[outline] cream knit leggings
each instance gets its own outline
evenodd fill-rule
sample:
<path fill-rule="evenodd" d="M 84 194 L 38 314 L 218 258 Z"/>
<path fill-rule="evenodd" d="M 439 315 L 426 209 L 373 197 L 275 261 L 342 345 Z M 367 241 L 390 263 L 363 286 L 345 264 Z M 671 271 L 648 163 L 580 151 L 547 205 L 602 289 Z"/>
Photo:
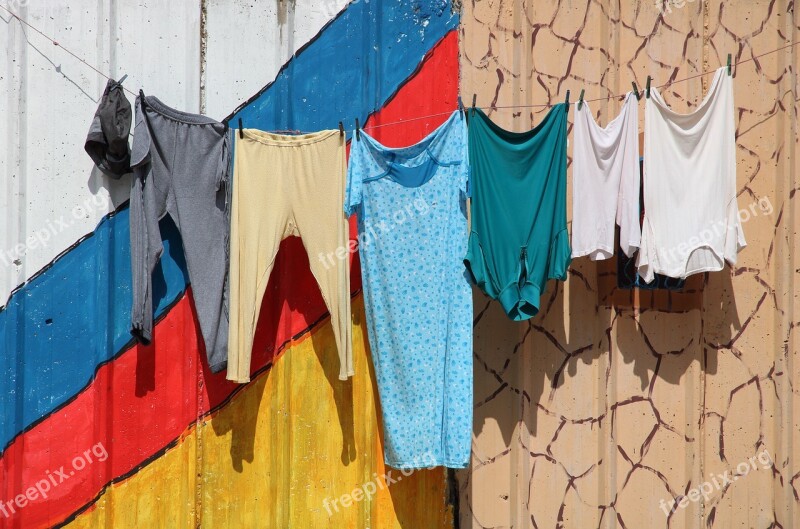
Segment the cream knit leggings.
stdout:
<path fill-rule="evenodd" d="M 281 241 L 291 235 L 300 236 L 309 258 L 310 267 L 331 315 L 331 320 L 340 359 L 339 379 L 344 380 L 353 375 L 348 237 L 348 223 L 343 211 L 343 197 L 346 174 L 346 152 L 345 139 L 336 129 L 296 136 L 272 134 L 253 129 L 244 129 L 242 138 L 235 132 L 233 195 L 231 216 L 230 291 L 230 319 L 227 379 L 243 383 L 250 381 L 250 368 L 253 339 L 262 301 Z M 331 259 L 319 259 L 317 255 L 336 256 Z"/>

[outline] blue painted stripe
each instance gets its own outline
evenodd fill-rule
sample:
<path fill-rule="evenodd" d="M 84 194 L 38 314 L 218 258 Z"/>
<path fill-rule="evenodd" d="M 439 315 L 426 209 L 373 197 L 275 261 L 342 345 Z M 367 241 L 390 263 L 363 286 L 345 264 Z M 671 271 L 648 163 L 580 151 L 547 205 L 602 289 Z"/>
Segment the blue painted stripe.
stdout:
<path fill-rule="evenodd" d="M 238 125 L 238 118 L 242 119 L 245 128 L 259 128 L 263 130 L 297 130 L 305 132 L 337 128 L 340 120 L 348 131 L 354 129 L 356 117 L 363 124 L 368 116 L 381 108 L 417 67 L 427 53 L 450 31 L 458 27 L 459 17 L 454 12 L 450 1 L 436 0 L 413 1 L 387 0 L 357 0 L 324 28 L 321 33 L 300 52 L 305 60 L 290 61 L 279 73 L 274 82 L 235 112 L 231 123 Z"/>
<path fill-rule="evenodd" d="M 3 449 L 18 435 L 76 396 L 91 380 L 98 366 L 111 360 L 132 343 L 129 331 L 131 284 L 127 207 L 104 219 L 91 234 L 16 291 L 0 313 L 0 444 Z M 357 117 L 364 119 L 387 102 L 441 38 L 458 25 L 458 17 L 452 14 L 450 2 L 435 0 L 408 2 L 393 0 L 362 0 L 352 3 L 283 68 L 277 79 L 236 112 L 245 120 L 246 126 L 271 130 L 288 128 L 306 130 L 337 127 L 338 121 L 352 122 Z M 167 219 L 161 224 L 166 250 L 154 278 L 158 318 L 184 293 L 188 279 L 179 236 L 173 223 Z"/>
<path fill-rule="evenodd" d="M 0 317 L 0 339 L 4 352 L 0 360 L 0 378 L 4 381 L 0 390 L 0 444 L 3 448 L 19 433 L 72 398 L 92 379 L 97 368 L 132 343 L 129 327 L 132 300 L 129 225 L 129 211 L 127 207 L 102 220 L 93 233 L 57 260 L 46 272 L 35 277 L 13 295 Z M 188 279 L 181 241 L 174 224 L 168 216 L 160 223 L 164 243 L 164 255 L 154 273 L 154 311 L 159 316 L 185 292 Z"/>

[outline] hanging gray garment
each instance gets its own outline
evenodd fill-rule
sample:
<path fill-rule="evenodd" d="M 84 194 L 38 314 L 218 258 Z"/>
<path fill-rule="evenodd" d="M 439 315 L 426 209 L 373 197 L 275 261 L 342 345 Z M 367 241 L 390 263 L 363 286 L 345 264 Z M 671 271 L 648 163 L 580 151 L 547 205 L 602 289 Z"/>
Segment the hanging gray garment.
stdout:
<path fill-rule="evenodd" d="M 227 192 L 230 152 L 226 125 L 205 116 L 180 112 L 165 105 L 154 96 L 138 96 L 135 103 L 136 119 L 132 152 L 133 177 L 130 204 L 130 228 L 133 283 L 132 334 L 142 343 L 147 344 L 152 340 L 153 326 L 152 274 L 163 250 L 158 221 L 168 213 L 179 230 L 183 244 L 196 312 L 203 337 L 211 372 L 218 372 L 226 368 L 229 317 L 227 276 L 229 224 L 227 218 Z"/>
<path fill-rule="evenodd" d="M 104 174 L 114 179 L 118 179 L 123 175 L 131 172 L 130 163 L 131 159 L 128 138 L 130 133 L 132 116 L 130 104 L 125 95 L 121 84 L 116 81 L 109 79 L 97 110 L 91 124 L 85 144 L 85 149 L 96 165 Z"/>

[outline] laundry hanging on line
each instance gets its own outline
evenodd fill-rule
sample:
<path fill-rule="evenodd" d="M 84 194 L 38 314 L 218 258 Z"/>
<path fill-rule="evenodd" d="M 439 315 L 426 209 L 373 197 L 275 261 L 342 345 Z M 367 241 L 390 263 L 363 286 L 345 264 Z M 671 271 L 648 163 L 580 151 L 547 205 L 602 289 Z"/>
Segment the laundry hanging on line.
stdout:
<path fill-rule="evenodd" d="M 131 172 L 130 159 L 129 136 L 132 122 L 131 115 L 131 106 L 125 95 L 121 82 L 109 79 L 94 117 L 91 124 L 84 148 L 101 172 L 112 179 L 118 179 Z"/>
<path fill-rule="evenodd" d="M 281 135 L 246 128 L 236 140 L 234 159 L 234 177 L 231 231 L 231 319 L 228 379 L 242 383 L 250 381 L 250 362 L 254 336 L 262 301 L 281 241 L 291 235 L 300 236 L 309 255 L 314 256 L 347 246 L 349 239 L 348 224 L 343 211 L 346 159 L 345 139 L 337 130 L 329 130 L 297 136 Z M 353 374 L 349 260 L 338 259 L 329 266 L 311 256 L 309 262 L 330 314 L 340 360 L 339 380 L 345 380 Z"/>
<path fill-rule="evenodd" d="M 707 94 L 696 110 L 689 114 L 678 114 L 669 108 L 658 89 L 654 88 L 646 101 L 644 147 L 644 184 L 645 207 L 641 246 L 637 262 L 639 273 L 646 282 L 652 281 L 656 273 L 669 277 L 683 278 L 696 273 L 722 270 L 725 261 L 735 266 L 738 254 L 746 245 L 736 198 L 736 148 L 732 78 L 724 67 L 717 70 Z"/>
<path fill-rule="evenodd" d="M 133 299 L 131 318 L 131 333 L 140 343 L 150 344 L 153 334 L 153 287 L 152 274 L 163 250 L 159 221 L 165 214 L 169 214 L 181 235 L 197 315 L 211 372 L 219 372 L 225 369 L 227 362 L 229 318 L 227 304 L 228 239 L 229 221 L 226 209 L 230 152 L 227 126 L 205 116 L 175 110 L 154 97 L 141 94 L 135 101 L 136 120 L 131 158 L 130 234 Z"/>
<path fill-rule="evenodd" d="M 548 279 L 565 280 L 571 252 L 568 238 L 566 210 L 567 122 L 568 103 L 554 106 L 537 127 L 527 132 L 516 133 L 504 130 L 495 124 L 479 109 L 470 109 L 469 142 L 471 177 L 470 181 L 472 222 L 468 248 L 464 263 L 477 284 L 488 296 L 499 301 L 506 314 L 515 321 L 526 320 L 538 314 L 540 297 Z"/>
<path fill-rule="evenodd" d="M 572 220 L 572 258 L 588 256 L 593 260 L 608 259 L 614 255 L 615 243 L 615 227 L 619 225 L 619 244 L 624 254 L 631 258 L 640 244 L 641 234 L 639 215 L 640 176 L 639 171 L 638 110 L 638 97 L 630 91 L 626 96 L 620 113 L 603 128 L 596 124 L 588 102 L 576 103 L 573 131 L 574 138 L 572 164 L 573 185 Z"/>
<path fill-rule="evenodd" d="M 401 469 L 437 465 L 460 468 L 468 464 L 471 429 L 472 310 L 470 281 L 499 302 L 510 319 L 523 320 L 535 316 L 548 279 L 565 280 L 572 256 L 566 218 L 567 128 L 568 101 L 553 107 L 537 128 L 519 133 L 503 130 L 478 108 L 458 110 L 423 141 L 405 148 L 387 149 L 357 126 L 347 169 L 344 129 L 291 136 L 241 128 L 234 133 L 227 125 L 201 115 L 180 112 L 141 92 L 137 99 L 132 161 L 131 231 L 134 297 L 131 332 L 144 344 L 152 340 L 152 272 L 162 250 L 157 220 L 169 212 L 182 235 L 198 318 L 213 373 L 227 368 L 229 380 L 248 382 L 254 327 L 279 241 L 290 235 L 300 235 L 311 255 L 327 255 L 350 245 L 345 214 L 357 214 L 368 332 L 384 416 L 387 464 Z M 685 116 L 669 110 L 657 88 L 648 88 L 645 121 L 644 233 L 638 242 L 638 180 L 629 173 L 638 154 L 636 101 L 629 93 L 620 115 L 603 130 L 595 123 L 582 94 L 577 106 L 573 175 L 573 240 L 582 243 L 574 254 L 607 257 L 615 223 L 622 228 L 625 253 L 641 245 L 638 264 L 645 279 L 657 272 L 678 277 L 722 268 L 724 259 L 733 264 L 745 243 L 736 212 L 732 81 L 720 68 L 700 109 Z M 353 375 L 348 259 L 325 266 L 309 259 L 331 315 L 340 362 L 340 380 Z M 673 259 L 668 248 L 710 223 L 723 223 L 726 236 L 695 246 L 686 262 Z M 410 211 L 424 201 L 430 213 L 384 233 L 370 228 L 372 222 L 387 222 L 392 211 Z M 233 178 L 229 178 L 231 135 L 234 140 Z M 472 228 L 468 231 L 465 210 L 471 209 Z M 681 218 L 676 230 L 670 215 Z M 232 305 L 228 304 L 229 269 Z"/>
<path fill-rule="evenodd" d="M 452 468 L 466 468 L 469 463 L 472 434 L 472 328 L 473 308 L 472 291 L 462 263 L 467 245 L 466 191 L 469 172 L 465 116 L 456 110 L 439 128 L 415 145 L 394 149 L 386 148 L 363 130 L 352 144 L 344 211 L 357 216 L 359 249 L 368 334 L 383 415 L 385 464 L 400 469 L 443 465 Z"/>

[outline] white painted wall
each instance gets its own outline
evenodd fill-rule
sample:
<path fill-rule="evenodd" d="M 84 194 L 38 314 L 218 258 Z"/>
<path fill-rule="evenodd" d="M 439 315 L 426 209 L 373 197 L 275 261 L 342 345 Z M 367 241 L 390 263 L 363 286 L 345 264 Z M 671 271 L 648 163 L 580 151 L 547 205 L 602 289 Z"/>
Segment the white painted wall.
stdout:
<path fill-rule="evenodd" d="M 206 102 L 205 113 L 220 120 L 275 78 L 280 69 L 296 51 L 314 37 L 326 23 L 332 19 L 348 4 L 348 0 L 276 0 L 252 2 L 244 2 L 240 0 L 207 0 L 207 10 L 206 31 L 207 35 L 205 91 Z"/>
<path fill-rule="evenodd" d="M 0 47 L 0 144 L 3 152 L 0 159 L 0 305 L 4 305 L 10 291 L 39 270 L 70 245 L 94 229 L 100 219 L 128 197 L 129 180 L 111 182 L 97 171 L 83 149 L 86 133 L 107 80 L 0 9 Z M 127 72 L 126 87 L 156 94 L 169 104 L 189 110 L 199 111 L 200 8 L 197 2 L 166 2 L 101 0 L 96 2 L 57 0 L 0 0 L 2 4 L 102 71 L 117 77 Z M 34 239 L 35 234 L 49 232 L 50 238 L 44 244 Z"/>

